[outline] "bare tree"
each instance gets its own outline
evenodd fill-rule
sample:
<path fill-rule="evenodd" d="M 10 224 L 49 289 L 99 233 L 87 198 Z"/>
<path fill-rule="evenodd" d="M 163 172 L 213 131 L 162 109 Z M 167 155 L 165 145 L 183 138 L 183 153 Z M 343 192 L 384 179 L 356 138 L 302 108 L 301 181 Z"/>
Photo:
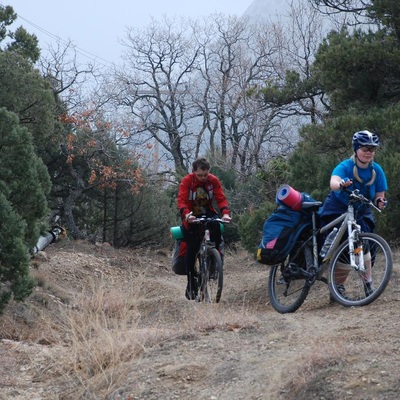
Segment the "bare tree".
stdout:
<path fill-rule="evenodd" d="M 374 1 L 370 0 L 308 0 L 308 3 L 323 16 L 331 18 L 335 20 L 341 20 L 342 25 L 353 26 L 361 26 L 365 25 L 370 26 L 372 22 L 380 24 L 376 21 L 371 13 L 371 9 Z"/>
<path fill-rule="evenodd" d="M 171 156 L 176 171 L 186 171 L 188 167 L 186 151 L 190 148 L 183 145 L 185 138 L 192 137 L 190 122 L 196 115 L 189 94 L 194 76 L 193 72 L 197 69 L 199 50 L 192 37 L 193 33 L 190 26 L 185 20 L 176 21 L 164 18 L 161 24 L 154 20 L 145 30 L 129 29 L 127 38 L 124 42 L 126 49 L 125 57 L 126 65 L 116 73 L 117 84 L 119 91 L 116 98 L 119 105 L 127 108 L 134 120 L 134 126 L 131 134 L 134 138 L 135 142 L 145 144 L 153 138 L 162 146 L 166 157 Z"/>
<path fill-rule="evenodd" d="M 81 108 L 83 103 L 87 101 L 83 98 L 88 95 L 88 89 L 98 77 L 99 73 L 93 63 L 83 65 L 78 62 L 76 48 L 70 41 L 62 45 L 59 41 L 56 46 L 48 48 L 45 56 L 41 57 L 38 63 L 42 74 L 50 83 L 59 106 L 61 106 L 60 102 L 62 102 L 62 110 L 58 110 L 58 113 L 73 112 Z"/>
<path fill-rule="evenodd" d="M 346 13 L 350 13 L 360 15 L 364 15 L 365 13 L 371 5 L 371 0 L 309 0 L 309 2 L 320 10 L 328 14 Z"/>
<path fill-rule="evenodd" d="M 318 47 L 331 27 L 330 20 L 324 19 L 320 13 L 308 5 L 298 1 L 292 1 L 290 7 L 287 18 L 287 29 L 285 30 L 286 42 L 282 49 L 282 54 L 286 64 L 286 70 L 290 70 L 298 73 L 299 77 L 303 84 L 303 89 L 302 93 L 297 93 L 298 97 L 289 109 L 289 112 L 293 115 L 303 116 L 309 118 L 309 121 L 314 124 L 321 120 L 321 114 L 325 107 L 321 105 L 325 103 L 323 97 L 324 93 L 317 87 L 313 81 L 313 76 L 312 67 Z"/>
<path fill-rule="evenodd" d="M 55 114 L 59 122 L 60 142 L 56 152 L 48 155 L 49 160 L 47 164 L 53 183 L 52 191 L 53 203 L 57 205 L 71 235 L 76 238 L 83 238 L 85 235 L 74 212 L 77 208 L 87 202 L 86 194 L 100 187 L 109 185 L 111 180 L 115 181 L 126 180 L 126 176 L 122 174 L 115 159 L 119 155 L 114 146 L 118 143 L 116 132 L 120 130 L 107 117 L 107 110 L 105 106 L 109 99 L 99 90 L 100 78 L 102 83 L 107 75 L 104 67 L 101 73 L 94 63 L 81 64 L 78 60 L 76 47 L 69 42 L 63 45 L 58 43 L 56 47 L 51 47 L 47 50 L 46 55 L 40 59 L 39 64 L 42 74 L 50 83 L 56 100 L 57 107 Z"/>
<path fill-rule="evenodd" d="M 322 32 L 321 18 L 308 8 L 299 6 L 293 9 L 289 18 L 290 24 L 279 21 L 274 23 L 254 24 L 246 18 L 229 17 L 219 14 L 212 15 L 203 20 L 172 20 L 165 18 L 160 22 L 153 21 L 146 29 L 129 29 L 124 44 L 126 49 L 125 58 L 126 64 L 115 73 L 115 80 L 110 89 L 113 93 L 117 108 L 127 111 L 130 117 L 129 139 L 133 145 L 143 148 L 154 146 L 154 142 L 161 146 L 161 153 L 167 168 L 174 167 L 175 171 L 187 172 L 191 160 L 200 154 L 208 152 L 214 163 L 224 163 L 227 167 L 236 169 L 246 176 L 264 164 L 273 154 L 290 152 L 297 137 L 299 118 L 304 123 L 306 117 L 316 122 L 318 118 L 318 104 L 320 93 L 305 89 L 300 95 L 283 103 L 265 102 L 259 91 L 267 83 L 282 87 L 286 84 L 288 70 L 295 71 L 304 83 L 311 77 L 311 66 Z"/>
<path fill-rule="evenodd" d="M 118 104 L 128 110 L 133 120 L 130 138 L 138 146 L 148 144 L 154 139 L 162 146 L 166 160 L 170 155 L 176 171 L 187 171 L 191 160 L 203 152 L 209 151 L 211 155 L 231 166 L 247 172 L 257 157 L 253 152 L 267 141 L 269 131 L 265 129 L 264 119 L 268 121 L 267 127 L 277 126 L 271 122 L 277 114 L 276 110 L 269 110 L 259 97 L 248 95 L 274 73 L 271 57 L 279 50 L 273 31 L 264 27 L 250 25 L 247 20 L 215 14 L 205 21 L 172 21 L 165 18 L 161 23 L 154 22 L 145 30 L 130 29 L 124 43 L 127 49 L 125 56 L 127 62 L 123 69 L 116 72 L 115 96 Z M 257 137 L 263 143 L 254 146 L 254 134 L 260 130 L 252 125 L 256 120 L 264 125 L 263 134 Z M 266 113 L 264 117 L 254 118 L 258 113 Z"/>
<path fill-rule="evenodd" d="M 262 160 L 288 146 L 288 130 L 283 127 L 288 124 L 279 122 L 286 116 L 288 105 L 265 104 L 258 91 L 266 82 L 279 80 L 284 74 L 281 65 L 287 66 L 287 59 L 284 65 L 281 60 L 284 48 L 282 29 L 279 24 L 269 23 L 252 23 L 246 18 L 225 17 L 221 15 L 213 15 L 204 26 L 200 37 L 203 44 L 202 51 L 202 80 L 205 90 L 203 95 L 198 100 L 198 106 L 203 112 L 203 130 L 210 134 L 209 150 L 218 163 L 218 157 L 229 166 L 238 170 L 245 176 L 252 173 L 258 167 L 263 164 Z"/>

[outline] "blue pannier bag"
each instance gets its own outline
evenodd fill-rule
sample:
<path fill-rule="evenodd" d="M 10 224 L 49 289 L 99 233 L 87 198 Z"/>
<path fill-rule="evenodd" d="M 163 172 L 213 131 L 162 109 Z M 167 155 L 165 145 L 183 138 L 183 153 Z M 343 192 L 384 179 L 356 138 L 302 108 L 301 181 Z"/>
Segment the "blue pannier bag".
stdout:
<path fill-rule="evenodd" d="M 293 248 L 299 236 L 304 229 L 311 226 L 311 213 L 307 213 L 300 211 L 295 211 L 284 205 L 279 205 L 272 214 L 268 217 L 263 226 L 263 234 L 262 239 L 258 247 L 257 256 L 257 262 L 268 265 L 274 265 L 282 263 L 286 258 Z"/>

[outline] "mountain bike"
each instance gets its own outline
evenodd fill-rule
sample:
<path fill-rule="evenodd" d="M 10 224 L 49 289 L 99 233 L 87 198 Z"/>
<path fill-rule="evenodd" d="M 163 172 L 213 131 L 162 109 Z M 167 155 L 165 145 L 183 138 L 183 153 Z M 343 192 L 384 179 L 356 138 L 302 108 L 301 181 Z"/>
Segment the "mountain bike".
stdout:
<path fill-rule="evenodd" d="M 196 223 L 201 225 L 200 231 L 202 236 L 200 248 L 196 258 L 195 269 L 195 275 L 197 282 L 198 292 L 196 298 L 197 301 L 204 301 L 210 303 L 217 303 L 220 301 L 223 287 L 223 259 L 220 252 L 210 238 L 210 232 L 216 224 L 224 224 L 228 222 L 219 218 L 211 217 L 200 217 L 195 219 L 192 223 Z M 220 225 L 221 229 L 221 235 L 222 233 L 222 225 Z"/>
<path fill-rule="evenodd" d="M 356 222 L 354 208 L 355 203 L 362 203 L 381 212 L 371 201 L 360 194 L 358 190 L 351 191 L 344 189 L 350 196 L 348 207 L 346 212 L 322 228 L 317 227 L 317 214 L 322 202 L 318 201 L 304 202 L 301 211 L 312 213 L 312 221 L 310 229 L 303 231 L 291 252 L 283 263 L 271 267 L 268 284 L 270 301 L 274 309 L 280 313 L 287 313 L 294 312 L 302 305 L 314 283 L 318 280 L 327 284 L 331 295 L 334 300 L 345 307 L 367 305 L 375 300 L 382 294 L 389 282 L 393 268 L 393 258 L 391 250 L 387 242 L 379 234 L 362 232 L 360 227 Z M 338 227 L 337 232 L 325 256 L 321 259 L 318 252 L 318 239 L 334 227 Z M 323 274 L 328 270 L 328 280 Z"/>

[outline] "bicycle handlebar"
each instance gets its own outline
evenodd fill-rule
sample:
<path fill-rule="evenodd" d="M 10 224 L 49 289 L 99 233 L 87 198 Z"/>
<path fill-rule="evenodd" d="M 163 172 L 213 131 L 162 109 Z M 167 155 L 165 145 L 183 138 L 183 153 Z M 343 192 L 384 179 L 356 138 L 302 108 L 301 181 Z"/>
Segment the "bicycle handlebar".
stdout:
<path fill-rule="evenodd" d="M 342 190 L 350 195 L 350 199 L 354 201 L 360 201 L 364 204 L 371 206 L 379 212 L 381 212 L 383 211 L 376 206 L 375 206 L 372 201 L 364 196 L 360 193 L 359 189 L 351 190 L 346 188 L 342 188 Z"/>
<path fill-rule="evenodd" d="M 199 217 L 192 221 L 190 222 L 193 223 L 197 223 L 214 222 L 219 222 L 224 224 L 228 224 L 231 222 L 222 219 L 218 217 L 209 217 L 201 216 L 203 217 Z"/>

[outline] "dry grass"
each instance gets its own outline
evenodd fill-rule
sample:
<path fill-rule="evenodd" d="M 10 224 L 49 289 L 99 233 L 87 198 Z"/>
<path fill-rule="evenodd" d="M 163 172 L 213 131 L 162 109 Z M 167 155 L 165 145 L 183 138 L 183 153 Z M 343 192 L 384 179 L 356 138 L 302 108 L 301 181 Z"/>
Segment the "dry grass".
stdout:
<path fill-rule="evenodd" d="M 103 398 L 110 394 L 125 378 L 128 371 L 128 362 L 135 358 L 142 351 L 143 345 L 138 339 L 136 332 L 140 317 L 137 307 L 140 297 L 140 282 L 136 279 L 137 284 L 119 288 L 110 288 L 107 281 L 101 280 L 93 280 L 91 288 L 86 292 L 79 295 L 74 302 L 74 307 L 59 306 L 58 324 L 54 326 L 54 321 L 47 321 L 49 329 L 53 329 L 62 341 L 57 343 L 59 350 L 53 357 L 47 370 L 52 373 L 58 375 L 57 380 L 64 388 L 68 387 L 69 396 L 76 396 L 76 398 L 90 398 L 96 394 Z"/>
<path fill-rule="evenodd" d="M 317 381 L 321 382 L 321 374 L 325 376 L 327 370 L 334 368 L 339 368 L 347 358 L 352 354 L 352 350 L 345 346 L 341 340 L 334 341 L 331 337 L 328 341 L 318 340 L 318 343 L 310 344 L 306 353 L 302 353 L 291 366 L 287 372 L 288 376 L 284 379 L 288 382 L 289 391 L 290 395 L 287 399 L 297 399 L 301 397 L 301 394 L 307 392 L 305 391 Z"/>
<path fill-rule="evenodd" d="M 268 273 L 247 258 L 232 257 L 227 263 L 222 303 L 206 304 L 186 300 L 183 295 L 186 278 L 170 275 L 168 254 L 160 254 L 156 257 L 149 252 L 134 254 L 128 252 L 94 255 L 75 247 L 58 258 L 37 264 L 32 272 L 40 284 L 29 300 L 23 304 L 12 303 L 0 323 L 0 337 L 8 340 L 0 350 L 10 349 L 9 365 L 26 379 L 50 389 L 42 400 L 99 399 L 120 399 L 197 398 L 239 399 L 263 399 L 266 392 L 273 400 L 346 398 L 362 399 L 366 385 L 373 385 L 377 392 L 385 387 L 395 387 L 399 376 L 379 363 L 393 354 L 393 343 L 383 341 L 378 344 L 370 329 L 364 330 L 363 314 L 371 318 L 371 328 L 384 319 L 386 331 L 398 332 L 398 319 L 386 318 L 379 307 L 385 303 L 384 296 L 370 307 L 353 310 L 326 304 L 326 289 L 313 291 L 313 301 L 294 314 L 281 315 L 273 311 L 268 303 L 267 288 Z M 395 305 L 400 274 L 395 270 L 392 281 L 393 288 L 387 291 Z M 0 382 L 14 382 L 17 388 L 19 380 L 3 373 Z M 29 357 L 29 369 L 22 373 L 17 358 L 25 366 Z M 32 398 L 31 393 L 19 400 Z"/>
<path fill-rule="evenodd" d="M 171 302 L 157 302 L 157 320 L 145 316 L 153 314 L 149 307 L 155 307 L 149 300 L 148 293 L 145 289 L 146 274 L 142 273 L 131 280 L 135 284 L 127 284 L 123 287 L 110 286 L 109 282 L 101 278 L 92 281 L 88 289 L 65 303 L 57 302 L 57 317 L 54 321 L 54 313 L 43 312 L 40 318 L 42 327 L 46 333 L 47 340 L 58 350 L 49 355 L 48 363 L 36 372 L 36 379 L 51 379 L 56 381 L 69 398 L 73 397 L 86 399 L 98 396 L 105 398 L 115 391 L 125 380 L 129 373 L 131 364 L 144 350 L 178 338 L 194 337 L 202 333 L 218 330 L 238 332 L 250 329 L 257 329 L 258 325 L 250 310 L 244 306 L 240 307 L 225 307 L 219 304 L 200 304 L 192 302 L 175 302 L 173 313 L 179 316 L 179 322 L 171 324 L 163 322 L 171 313 Z M 51 290 L 51 285 L 42 278 L 42 287 Z M 46 321 L 46 315 L 52 317 Z"/>

